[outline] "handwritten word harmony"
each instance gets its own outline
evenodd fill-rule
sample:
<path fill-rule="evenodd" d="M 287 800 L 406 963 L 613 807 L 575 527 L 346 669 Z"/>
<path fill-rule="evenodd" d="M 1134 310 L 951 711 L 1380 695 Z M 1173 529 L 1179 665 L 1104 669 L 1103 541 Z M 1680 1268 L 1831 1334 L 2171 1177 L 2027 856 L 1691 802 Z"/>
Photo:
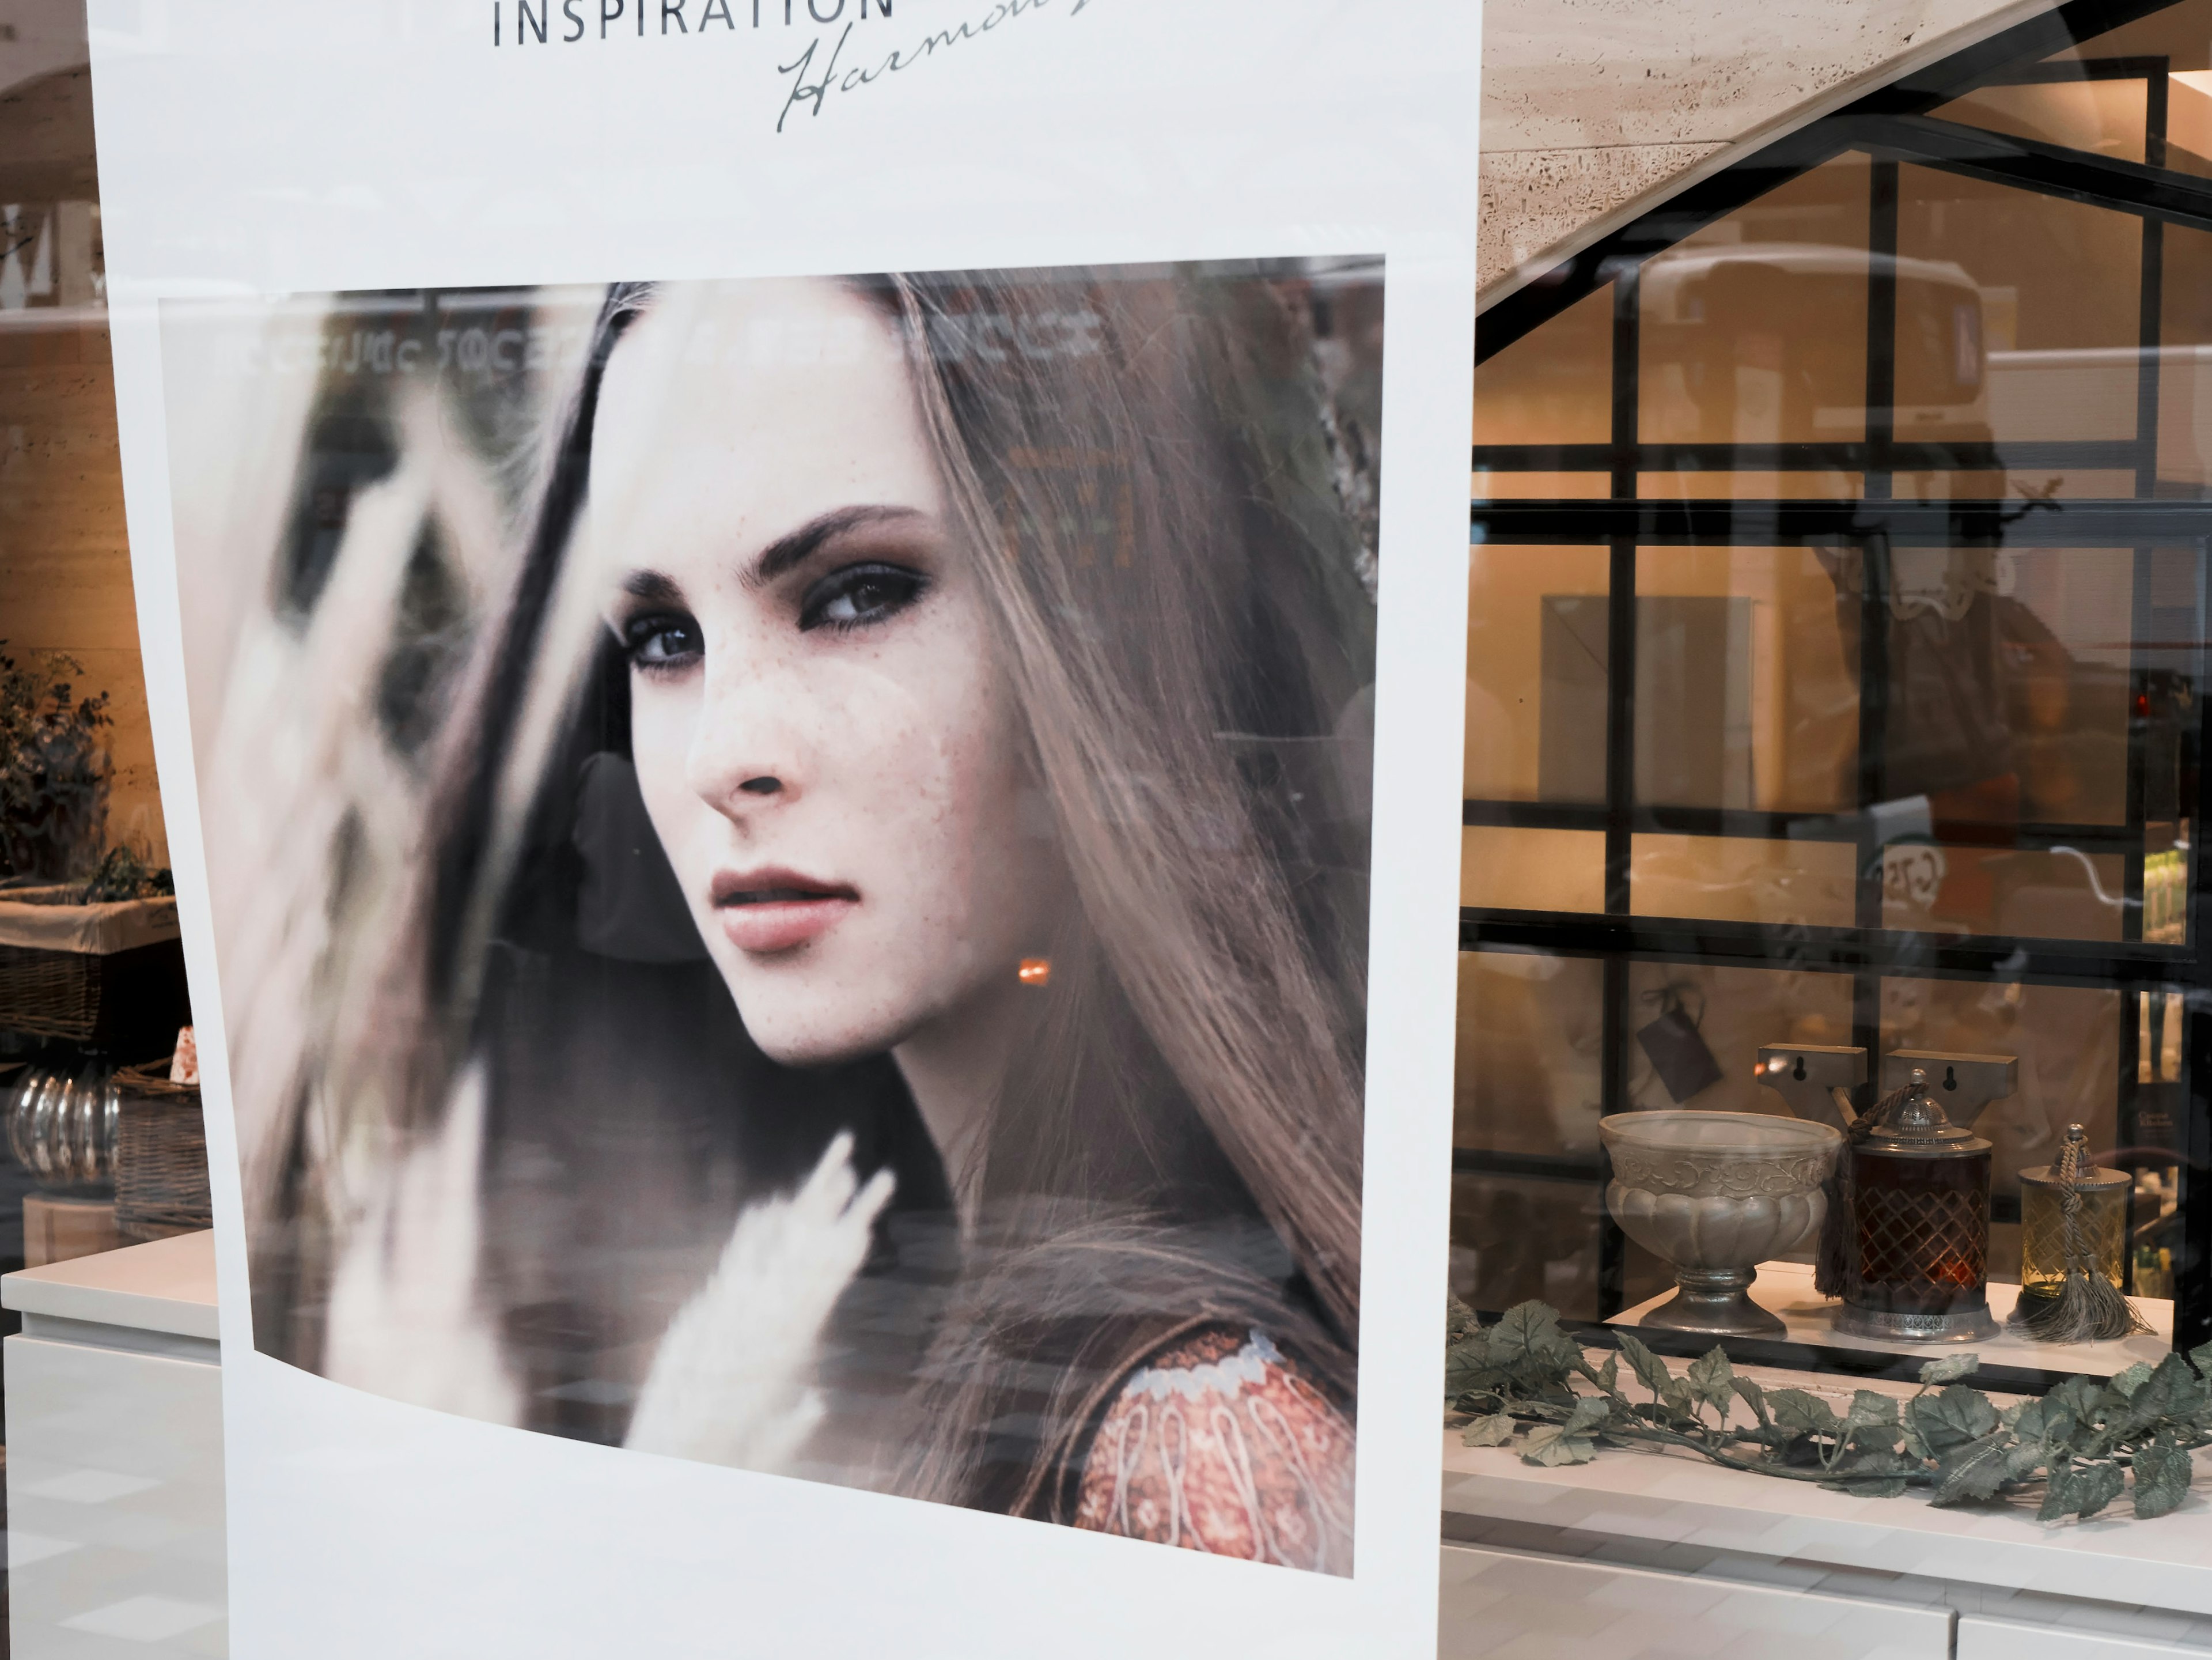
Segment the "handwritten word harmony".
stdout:
<path fill-rule="evenodd" d="M 1053 0 L 997 0 L 997 3 L 951 27 L 938 30 L 903 51 L 893 50 L 872 68 L 854 64 L 848 53 L 854 27 L 848 22 L 817 70 L 816 61 L 828 36 L 818 36 L 791 63 L 779 66 L 779 73 L 790 78 L 787 98 L 776 125 L 780 133 L 793 109 L 805 106 L 811 116 L 819 117 L 831 94 L 849 94 L 875 83 L 887 76 L 908 69 L 961 42 L 976 40 L 1005 24 L 1048 6 Z M 1091 0 L 1077 0 L 1066 15 L 1072 17 L 1085 10 Z M 848 65 L 841 75 L 837 68 L 842 61 Z"/>

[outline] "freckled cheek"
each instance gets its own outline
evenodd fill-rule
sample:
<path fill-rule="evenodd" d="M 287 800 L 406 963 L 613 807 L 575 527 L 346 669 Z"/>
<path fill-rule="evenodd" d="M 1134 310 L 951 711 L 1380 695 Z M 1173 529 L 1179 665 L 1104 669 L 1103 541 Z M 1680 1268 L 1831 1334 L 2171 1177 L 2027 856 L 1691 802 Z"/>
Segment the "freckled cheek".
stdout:
<path fill-rule="evenodd" d="M 957 734 L 947 730 L 947 712 L 940 706 L 925 663 L 919 672 L 900 673 L 897 667 L 854 667 L 825 678 L 815 700 L 821 761 L 815 780 L 817 791 L 841 798 L 891 834 L 928 833 L 957 810 Z"/>
<path fill-rule="evenodd" d="M 846 717 L 839 722 L 850 747 L 825 770 L 850 781 L 854 800 L 878 829 L 867 837 L 890 867 L 918 877 L 916 898 L 933 925 L 959 927 L 973 907 L 979 889 L 988 885 L 1003 840 L 999 826 L 1013 814 L 1006 723 L 988 682 L 976 672 L 975 648 L 965 641 L 942 644 L 900 674 L 888 666 L 879 677 L 857 678 L 845 690 Z"/>

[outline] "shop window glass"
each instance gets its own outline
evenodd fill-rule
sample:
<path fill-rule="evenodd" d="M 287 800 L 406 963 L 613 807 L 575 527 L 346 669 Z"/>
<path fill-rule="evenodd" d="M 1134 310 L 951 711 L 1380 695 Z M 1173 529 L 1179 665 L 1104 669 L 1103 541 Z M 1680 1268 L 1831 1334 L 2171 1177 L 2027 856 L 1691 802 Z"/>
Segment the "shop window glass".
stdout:
<path fill-rule="evenodd" d="M 1608 552 L 1602 547 L 1542 548 L 1486 544 L 1470 550 L 1464 794 L 1468 800 L 1600 803 L 1603 800 L 1607 639 Z"/>
<path fill-rule="evenodd" d="M 1598 1152 L 1597 1124 L 1601 1108 L 1602 962 L 1594 958 L 1507 952 L 1461 953 L 1454 1145 L 1475 1151 L 1565 1159 L 1595 1159 Z"/>
<path fill-rule="evenodd" d="M 1850 1043 L 1853 1012 L 1851 978 L 1847 975 L 1765 969 L 1743 969 L 1648 960 L 1629 964 L 1622 1022 L 1628 1037 L 1626 1097 L 1633 1110 L 1684 1107 L 1699 1110 L 1780 1114 L 1788 1110 L 1782 1098 L 1760 1081 L 1758 1050 L 1771 1043 L 1839 1044 Z"/>
<path fill-rule="evenodd" d="M 1839 469 L 1824 471 L 1646 471 L 1638 475 L 1637 489 L 1640 496 L 1657 500 L 1727 499 L 1772 500 L 1854 498 L 1863 495 L 1865 484 L 1863 472 Z"/>
<path fill-rule="evenodd" d="M 2013 1061 L 2018 1083 L 1975 1118 L 1995 1146 L 1991 1271 L 2017 1277 L 2020 1171 L 2047 1161 L 2067 1122 L 2083 1123 L 2095 1158 L 2130 1175 L 2127 1287 L 2172 1304 L 2176 1341 L 2212 1338 L 2212 1275 L 2191 1292 L 2185 1125 L 2212 1107 L 2184 1024 L 2212 980 L 2191 927 L 2212 523 L 2194 519 L 2212 483 L 2212 224 L 2157 218 L 2047 172 L 2049 150 L 2212 178 L 2212 3 L 2156 12 L 2044 62 L 1989 69 L 1919 125 L 1860 113 L 1832 157 L 1796 173 L 1755 158 L 1738 177 L 1750 196 L 1705 222 L 1674 204 L 1525 289 L 1595 271 L 1634 297 L 1635 363 L 1558 360 L 1588 378 L 1588 466 L 1547 499 L 1532 487 L 1565 453 L 1514 435 L 1504 407 L 1476 465 L 1529 487 L 1477 494 L 1474 534 L 1588 575 L 1543 593 L 1591 607 L 1571 761 L 1546 766 L 1545 719 L 1496 714 L 1565 695 L 1533 648 L 1471 668 L 1468 836 L 1493 838 L 1492 872 L 1466 880 L 1462 941 L 1562 952 L 1544 995 L 1593 1000 L 1540 1017 L 1595 1036 L 1597 1112 L 1790 1110 L 1756 1074 L 1763 1044 L 1859 1051 L 1870 1106 L 1898 1049 Z M 1509 1274 L 1513 1288 L 1595 1286 L 1602 1318 L 1623 1317 L 1666 1282 L 1601 1213 L 1583 1273 L 1541 1251 Z M 1579 850 L 1577 905 L 1537 916 L 1504 854 L 1515 839 Z M 1498 1065 L 1537 1014 L 1474 970 L 1462 1020 L 1487 1019 L 1486 1048 L 1462 1051 L 1462 1131 L 1470 1067 Z M 1482 1131 L 1460 1152 L 1460 1184 L 1536 1181 L 1496 1161 L 1540 1155 L 1480 1091 Z M 1455 1283 L 1492 1308 L 1502 1200 L 1455 1235 Z M 1529 599 L 1479 580 L 1470 587 L 1470 640 L 1531 629 Z M 1494 363 L 1561 326 L 1559 317 L 1514 331 L 1485 319 Z M 1634 422 L 1634 447 L 1601 446 L 1600 399 Z M 1536 730 L 1537 761 L 1498 759 L 1520 720 Z M 1632 560 L 1634 599 L 1625 606 L 1601 578 Z M 1942 133 L 1962 126 L 2000 144 L 1970 153 Z M 1538 299 L 1507 297 L 1503 314 L 1545 315 Z"/>
<path fill-rule="evenodd" d="M 1600 1240 L 1606 1222 L 1596 1127 L 1601 1104 L 1603 964 L 1593 958 L 1483 951 L 1461 954 L 1450 1278 L 1455 1292 L 1496 1308 L 1540 1298 L 1574 1319 L 1601 1318 L 1606 1299 L 1601 1280 Z M 1623 1254 L 1618 1269 L 1639 1297 L 1652 1295 L 1667 1281 L 1663 1265 L 1632 1245 Z"/>
<path fill-rule="evenodd" d="M 1899 170 L 1895 431 L 1899 441 L 2004 444 L 2047 440 L 2130 439 L 2136 435 L 2143 222 L 2112 210 L 1908 164 Z M 2008 468 L 2025 494 L 2046 492 L 2063 466 Z"/>
<path fill-rule="evenodd" d="M 2175 226 L 2162 227 L 2157 449 L 2158 493 L 2164 496 L 2202 497 L 2212 483 L 2212 233 Z M 2206 94 L 2208 126 L 2212 126 L 2212 94 Z"/>
<path fill-rule="evenodd" d="M 1582 298 L 1541 328 L 1479 366 L 1475 380 L 1473 434 L 1476 446 L 1605 444 L 1611 439 L 1612 404 L 1610 393 L 1614 299 L 1609 284 Z"/>
<path fill-rule="evenodd" d="M 1638 551 L 1636 798 L 1644 805 L 1778 812 L 1833 812 L 1850 800 L 1859 717 L 1855 667 L 1856 611 L 1838 602 L 1831 556 L 1816 549 L 1741 547 L 1646 547 Z"/>
<path fill-rule="evenodd" d="M 1540 471 L 1476 466 L 1470 473 L 1470 493 L 1474 498 L 1486 500 L 1535 499 L 1601 499 L 1610 494 L 1611 482 L 1608 473 L 1592 471 Z"/>
<path fill-rule="evenodd" d="M 2147 79 L 2136 76 L 1992 85 L 1980 88 L 1933 112 L 1938 119 L 2137 163 L 2145 161 L 2148 96 Z"/>
<path fill-rule="evenodd" d="M 1858 439 L 1864 432 L 1868 169 L 1860 157 L 1847 157 L 1783 185 L 1648 261 L 1641 277 L 1639 435 L 1646 442 L 1708 445 L 1806 443 Z"/>
<path fill-rule="evenodd" d="M 1604 909 L 1605 840 L 1602 832 L 1505 825 L 1468 825 L 1463 826 L 1460 904 L 1478 909 L 1595 913 Z"/>
<path fill-rule="evenodd" d="M 1848 842 L 1649 834 L 1633 836 L 1631 871 L 1632 910 L 1639 915 L 1723 920 L 1747 923 L 1849 927 L 1855 915 L 1856 848 Z"/>
<path fill-rule="evenodd" d="M 2013 1055 L 2020 1060 L 2018 1091 L 1989 1104 L 1975 1122 L 1976 1131 L 1993 1142 L 1993 1194 L 2017 1201 L 2020 1170 L 2049 1163 L 2069 1122 L 2081 1122 L 2100 1164 L 2109 1164 L 2118 1142 L 2120 993 L 2112 990 L 2005 982 L 1897 978 L 1884 982 L 1881 1030 L 1884 1049 Z"/>

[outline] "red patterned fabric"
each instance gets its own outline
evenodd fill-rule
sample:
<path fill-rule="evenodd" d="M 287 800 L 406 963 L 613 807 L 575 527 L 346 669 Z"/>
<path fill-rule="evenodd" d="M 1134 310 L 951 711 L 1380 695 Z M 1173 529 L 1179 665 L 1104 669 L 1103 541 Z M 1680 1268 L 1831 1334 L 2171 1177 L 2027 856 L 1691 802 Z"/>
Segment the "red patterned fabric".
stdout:
<path fill-rule="evenodd" d="M 1087 1457 L 1073 1525 L 1202 1551 L 1343 1575 L 1352 1572 L 1354 1444 L 1352 1422 L 1331 1392 L 1259 1332 L 1216 1326 L 1180 1341 L 1133 1371 L 1103 1413 Z"/>

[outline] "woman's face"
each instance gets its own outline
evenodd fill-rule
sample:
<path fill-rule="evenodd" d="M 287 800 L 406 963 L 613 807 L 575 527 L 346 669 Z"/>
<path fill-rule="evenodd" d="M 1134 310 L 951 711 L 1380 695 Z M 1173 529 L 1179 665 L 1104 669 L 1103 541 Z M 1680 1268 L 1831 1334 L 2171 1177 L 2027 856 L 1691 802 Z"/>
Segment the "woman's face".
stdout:
<path fill-rule="evenodd" d="M 770 1055 L 790 1065 L 823 1063 L 885 1050 L 1016 984 L 1020 958 L 1041 951 L 1053 858 L 975 569 L 952 529 L 908 372 L 887 319 L 847 289 L 823 282 L 763 282 L 665 289 L 618 346 L 606 371 L 595 429 L 586 523 L 592 548 L 613 576 L 608 622 L 629 656 L 635 767 L 653 824 L 751 1034 Z"/>

